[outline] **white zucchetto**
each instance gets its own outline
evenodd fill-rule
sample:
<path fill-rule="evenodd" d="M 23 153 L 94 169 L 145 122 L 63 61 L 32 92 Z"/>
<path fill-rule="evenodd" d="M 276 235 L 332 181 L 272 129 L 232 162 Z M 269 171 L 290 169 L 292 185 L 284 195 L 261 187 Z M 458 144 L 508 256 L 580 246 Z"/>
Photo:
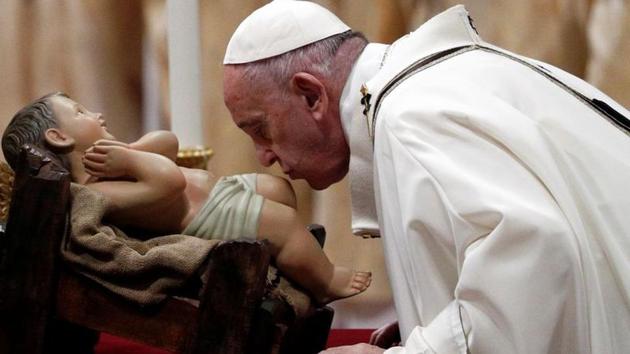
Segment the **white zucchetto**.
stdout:
<path fill-rule="evenodd" d="M 275 0 L 255 11 L 242 21 L 232 36 L 228 44 L 223 64 L 238 64 L 247 63 L 276 56 L 343 32 L 351 29 L 331 12 L 320 5 L 308 1 L 286 0 Z"/>

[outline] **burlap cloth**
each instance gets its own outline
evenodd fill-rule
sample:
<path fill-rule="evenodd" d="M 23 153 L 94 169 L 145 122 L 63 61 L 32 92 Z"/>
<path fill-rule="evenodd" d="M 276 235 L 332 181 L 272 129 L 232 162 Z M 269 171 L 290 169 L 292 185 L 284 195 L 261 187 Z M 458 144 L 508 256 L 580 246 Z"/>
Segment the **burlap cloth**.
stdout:
<path fill-rule="evenodd" d="M 62 244 L 62 257 L 74 270 L 119 295 L 142 306 L 154 305 L 175 294 L 194 277 L 201 276 L 199 270 L 211 249 L 221 241 L 217 240 L 206 240 L 191 236 L 178 234 L 160 236 L 148 238 L 135 238 L 116 227 L 103 222 L 103 217 L 109 206 L 107 200 L 99 193 L 93 191 L 87 187 L 73 183 L 71 187 L 72 201 L 70 217 L 70 230 L 64 237 Z M 298 317 L 305 315 L 311 306 L 310 298 L 284 278 L 279 276 L 275 268 L 270 267 L 266 292 L 267 296 L 279 296 L 291 305 Z"/>

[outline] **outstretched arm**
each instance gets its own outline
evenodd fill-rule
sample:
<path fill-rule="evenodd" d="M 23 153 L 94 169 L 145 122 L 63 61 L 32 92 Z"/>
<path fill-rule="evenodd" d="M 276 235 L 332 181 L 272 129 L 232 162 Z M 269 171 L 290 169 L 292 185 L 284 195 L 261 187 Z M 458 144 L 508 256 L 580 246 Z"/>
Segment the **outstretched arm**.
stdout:
<path fill-rule="evenodd" d="M 101 178 L 99 182 L 88 184 L 89 187 L 102 193 L 113 203 L 113 209 L 108 215 L 115 220 L 125 221 L 131 219 L 137 214 L 144 212 L 143 208 L 151 208 L 157 203 L 166 203 L 180 196 L 186 185 L 185 179 L 179 168 L 170 159 L 158 154 L 130 149 L 120 146 L 95 145 L 85 152 L 84 165 L 89 174 Z"/>

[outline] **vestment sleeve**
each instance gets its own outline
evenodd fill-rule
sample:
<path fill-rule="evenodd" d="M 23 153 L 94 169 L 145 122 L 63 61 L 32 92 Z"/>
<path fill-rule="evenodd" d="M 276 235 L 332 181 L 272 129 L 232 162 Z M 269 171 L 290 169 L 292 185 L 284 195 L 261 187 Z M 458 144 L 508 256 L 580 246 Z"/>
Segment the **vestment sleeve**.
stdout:
<path fill-rule="evenodd" d="M 387 350 L 384 354 L 405 354 L 409 353 L 420 354 L 449 353 L 466 353 L 467 342 L 467 337 L 470 331 L 470 324 L 468 318 L 462 318 L 462 314 L 461 309 L 456 302 L 451 302 L 431 323 L 431 325 L 426 327 L 416 326 L 407 339 L 404 347 L 394 347 Z"/>
<path fill-rule="evenodd" d="M 515 353 L 553 352 L 554 336 L 571 336 L 582 329 L 568 331 L 560 321 L 572 317 L 564 313 L 581 302 L 579 260 L 574 234 L 562 211 L 544 182 L 547 177 L 541 174 L 541 159 L 550 158 L 544 149 L 545 138 L 536 122 L 494 95 L 470 92 L 483 91 L 475 87 L 455 87 L 445 84 L 411 90 L 397 89 L 404 94 L 393 95 L 383 104 L 376 130 L 375 157 L 375 180 L 387 260 L 402 331 L 408 334 L 405 347 L 391 349 L 386 353 L 483 353 L 492 352 Z"/>

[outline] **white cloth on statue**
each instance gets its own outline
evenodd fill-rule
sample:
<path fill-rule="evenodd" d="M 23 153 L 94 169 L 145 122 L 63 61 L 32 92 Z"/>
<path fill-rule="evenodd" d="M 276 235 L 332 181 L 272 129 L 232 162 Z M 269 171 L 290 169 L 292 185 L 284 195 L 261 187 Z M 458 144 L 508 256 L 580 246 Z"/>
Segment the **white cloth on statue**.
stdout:
<path fill-rule="evenodd" d="M 630 275 L 626 272 L 630 265 L 630 190 L 625 187 L 630 179 L 630 137 L 578 99 L 528 67 L 501 56 L 473 50 L 433 66 L 404 81 L 383 100 L 376 122 L 374 161 L 376 202 L 388 268 L 404 346 L 390 349 L 385 353 L 466 353 L 468 348 L 474 353 L 624 353 L 630 348 Z M 482 42 L 469 23 L 467 11 L 459 5 L 437 16 L 411 34 L 398 40 L 388 54 L 383 68 L 366 84 L 374 100 L 385 84 L 402 69 L 424 56 L 454 47 Z M 542 64 L 553 75 L 587 96 L 603 100 L 627 117 L 629 112 L 586 83 L 547 64 Z"/>
<path fill-rule="evenodd" d="M 365 82 L 376 74 L 380 68 L 388 45 L 372 43 L 367 45 L 357 60 L 345 85 L 340 101 L 340 113 L 343 123 L 344 131 L 352 152 L 350 163 L 350 170 L 354 172 L 349 175 L 351 196 L 352 228 L 353 234 L 365 237 L 376 237 L 380 236 L 374 196 L 372 162 L 373 150 L 364 119 L 363 108 L 357 98 L 360 94 L 361 87 Z"/>

